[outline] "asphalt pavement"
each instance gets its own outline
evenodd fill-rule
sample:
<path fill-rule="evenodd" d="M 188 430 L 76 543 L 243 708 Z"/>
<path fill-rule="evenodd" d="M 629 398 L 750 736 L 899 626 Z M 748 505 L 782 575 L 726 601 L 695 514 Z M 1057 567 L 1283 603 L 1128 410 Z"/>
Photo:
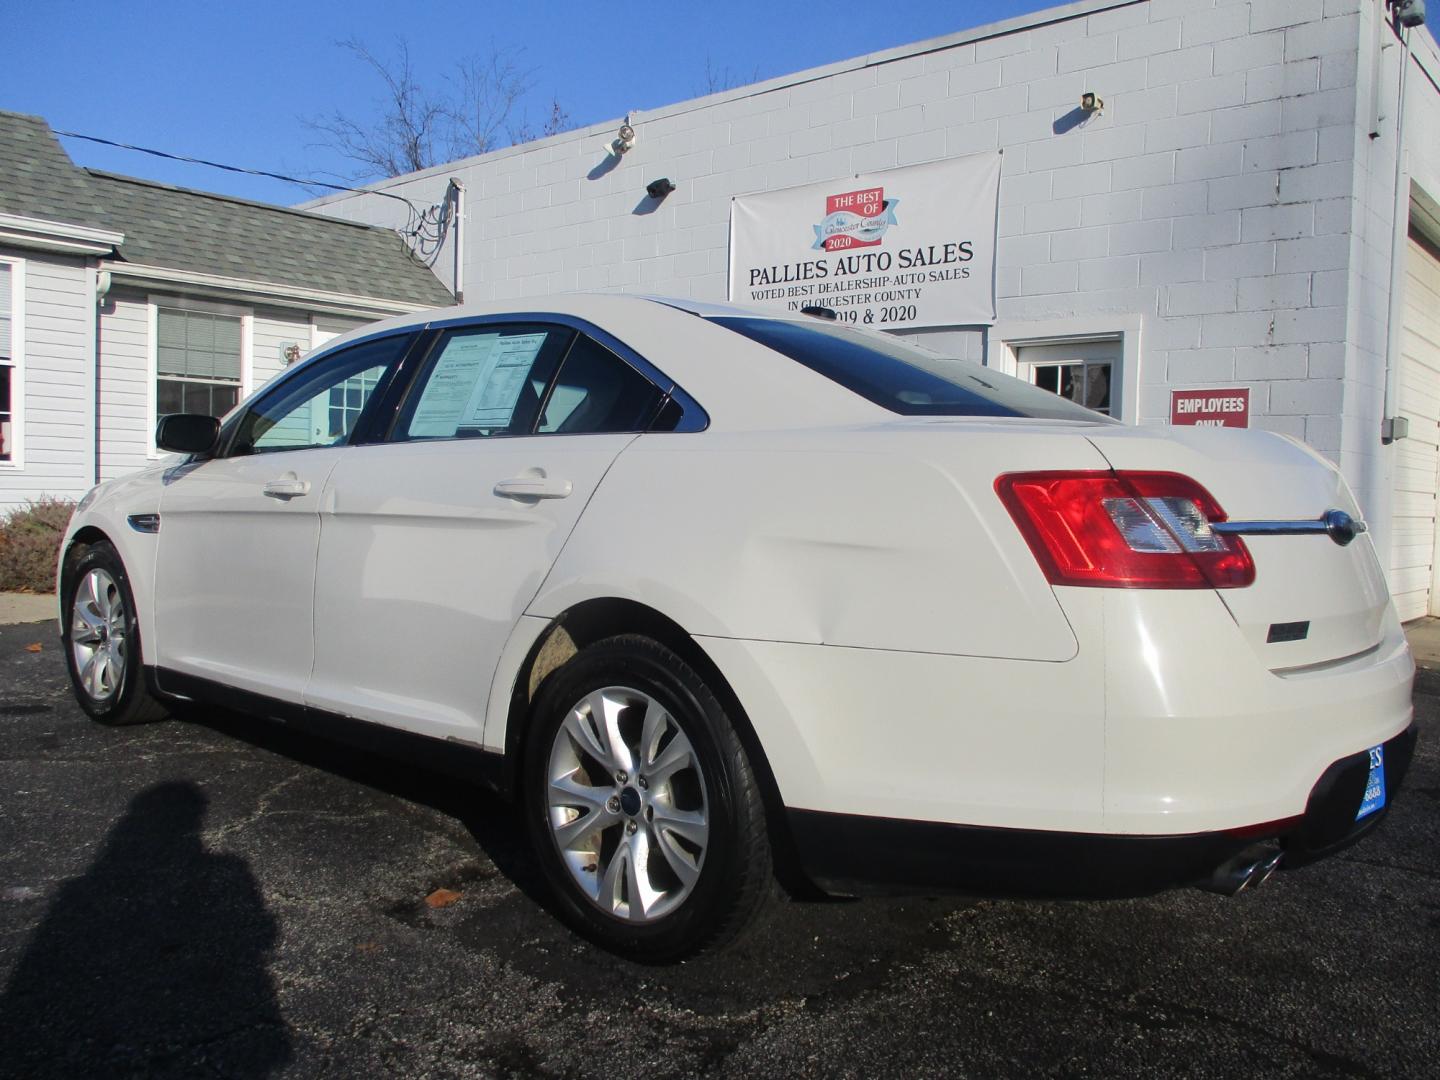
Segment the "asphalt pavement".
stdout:
<path fill-rule="evenodd" d="M 1192 889 L 1129 902 L 1057 903 L 907 899 L 820 903 L 779 900 L 740 947 L 668 968 L 629 965 L 578 940 L 547 913 L 512 813 L 481 790 L 221 712 L 127 730 L 92 724 L 71 701 L 52 623 L 0 626 L 0 1076 L 343 1076 L 674 1077 L 687 1076 L 1440 1076 L 1440 673 L 1423 672 L 1416 696 L 1422 741 L 1405 792 L 1382 827 L 1360 846 L 1231 900 Z"/>

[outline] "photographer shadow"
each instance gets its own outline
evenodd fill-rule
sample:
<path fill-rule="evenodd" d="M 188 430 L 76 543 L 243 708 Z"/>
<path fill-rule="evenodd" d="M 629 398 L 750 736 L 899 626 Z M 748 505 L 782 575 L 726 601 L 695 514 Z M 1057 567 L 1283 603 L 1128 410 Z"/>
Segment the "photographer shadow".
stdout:
<path fill-rule="evenodd" d="M 246 861 L 238 856 L 206 852 L 200 834 L 208 798 L 193 782 L 166 782 L 138 794 L 110 832 L 88 871 L 62 885 L 28 942 L 0 998 L 0 1076 L 187 1075 L 205 1072 L 237 1077 L 266 1077 L 290 1060 L 291 1042 L 266 965 L 278 932 Z"/>

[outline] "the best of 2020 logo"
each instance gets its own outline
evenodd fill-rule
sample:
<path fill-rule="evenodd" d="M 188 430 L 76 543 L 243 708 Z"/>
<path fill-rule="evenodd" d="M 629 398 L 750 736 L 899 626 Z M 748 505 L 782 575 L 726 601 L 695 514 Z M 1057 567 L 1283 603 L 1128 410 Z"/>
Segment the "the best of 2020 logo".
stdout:
<path fill-rule="evenodd" d="M 814 225 L 815 237 L 813 248 L 832 252 L 879 245 L 889 226 L 897 224 L 895 212 L 899 199 L 885 200 L 883 187 L 875 187 L 828 196 L 826 200 L 826 215 L 819 224 Z"/>

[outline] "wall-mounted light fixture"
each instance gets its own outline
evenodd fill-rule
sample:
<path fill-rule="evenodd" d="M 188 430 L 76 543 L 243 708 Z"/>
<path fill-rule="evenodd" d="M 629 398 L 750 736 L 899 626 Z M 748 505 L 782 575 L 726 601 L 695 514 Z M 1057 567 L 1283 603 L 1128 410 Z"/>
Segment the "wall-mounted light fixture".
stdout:
<path fill-rule="evenodd" d="M 1080 109 L 1087 114 L 1102 111 L 1104 107 L 1104 101 L 1097 95 L 1093 92 L 1086 91 L 1082 95 L 1080 102 Z"/>
<path fill-rule="evenodd" d="M 610 151 L 617 157 L 622 156 L 634 147 L 636 136 L 635 130 L 626 118 L 618 130 L 617 136 L 610 145 Z"/>
<path fill-rule="evenodd" d="M 676 185 L 667 177 L 662 177 L 648 184 L 646 190 L 649 197 L 656 200 L 661 200 L 676 189 Z"/>

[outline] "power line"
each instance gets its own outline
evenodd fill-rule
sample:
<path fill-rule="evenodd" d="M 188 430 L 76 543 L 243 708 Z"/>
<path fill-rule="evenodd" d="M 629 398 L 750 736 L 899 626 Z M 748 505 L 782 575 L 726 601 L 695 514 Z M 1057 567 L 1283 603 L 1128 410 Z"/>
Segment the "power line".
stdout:
<path fill-rule="evenodd" d="M 377 195 L 401 201 L 416 215 L 423 215 L 421 211 L 408 199 L 390 192 L 369 188 L 361 188 L 311 179 L 300 179 L 273 172 L 231 165 L 139 146 L 94 136 L 52 128 L 55 134 L 138 152 L 166 159 L 206 166 L 230 172 L 274 179 L 302 186 L 320 186 L 342 191 Z"/>
<path fill-rule="evenodd" d="M 319 186 L 347 192 L 376 195 L 399 201 L 408 208 L 408 219 L 405 229 L 394 230 L 414 244 L 412 251 L 426 265 L 432 265 L 448 233 L 450 205 L 448 201 L 422 210 L 405 197 L 389 192 L 372 188 L 362 188 L 311 179 L 301 179 L 269 171 L 232 165 L 125 143 L 100 137 L 51 128 L 55 134 L 142 153 L 165 159 L 206 166 L 234 173 L 264 177 L 303 186 Z"/>

